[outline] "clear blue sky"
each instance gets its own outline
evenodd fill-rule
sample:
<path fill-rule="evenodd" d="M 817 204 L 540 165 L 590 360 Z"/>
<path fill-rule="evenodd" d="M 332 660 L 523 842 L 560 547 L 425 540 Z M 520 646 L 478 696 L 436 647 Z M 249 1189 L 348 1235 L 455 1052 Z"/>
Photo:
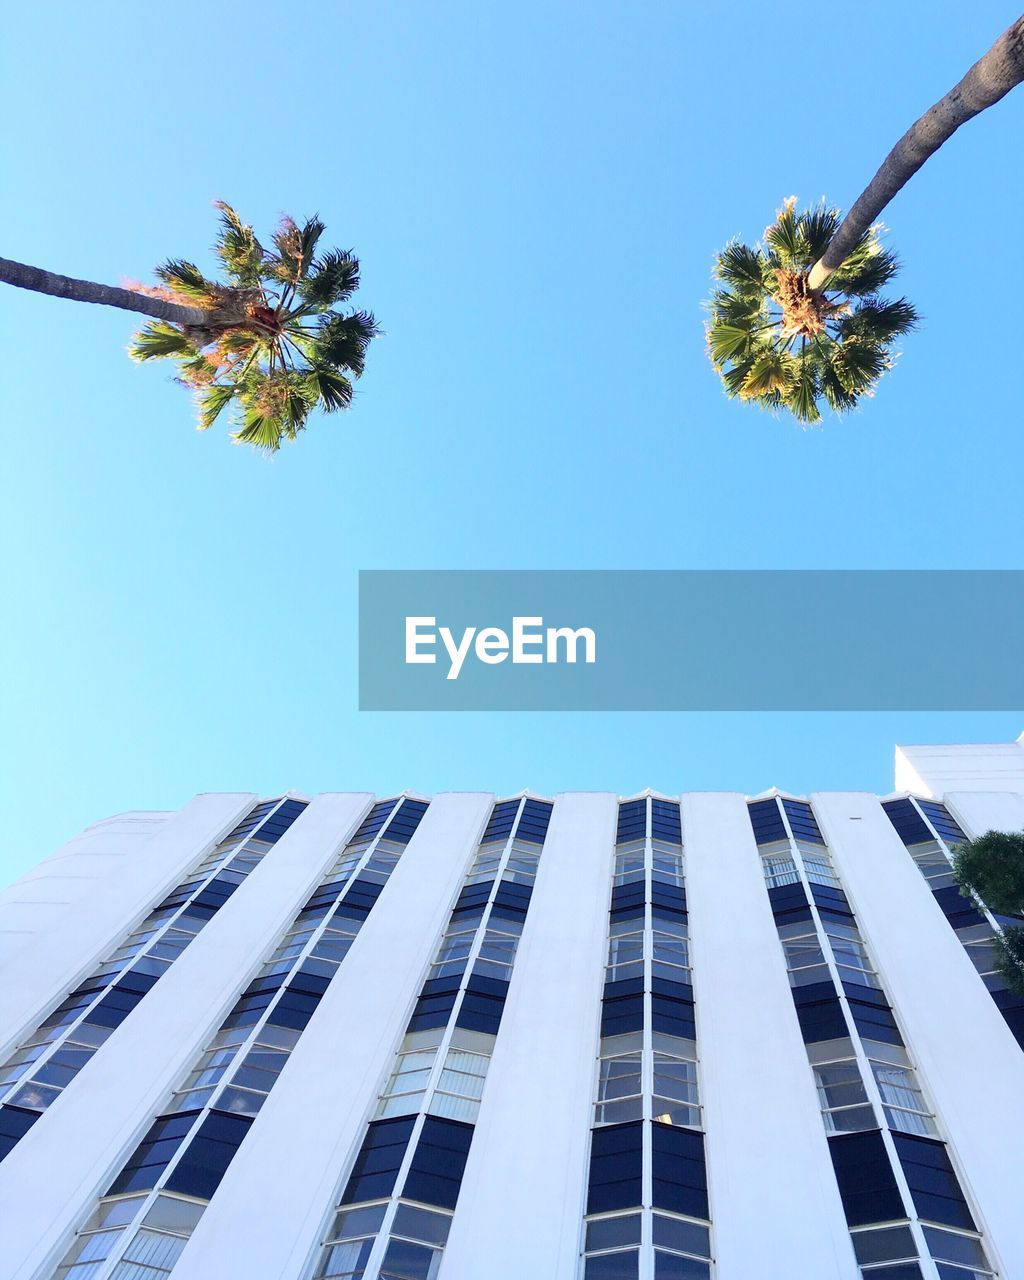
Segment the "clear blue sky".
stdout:
<path fill-rule="evenodd" d="M 362 299 L 385 325 L 351 413 L 315 424 L 272 462 L 193 429 L 189 399 L 161 366 L 134 367 L 125 356 L 132 318 L 1 288 L 4 446 L 4 829 L 0 878 L 13 876 L 99 816 L 129 808 L 177 807 L 197 790 L 533 789 L 888 788 L 894 741 L 1008 740 L 1024 729 L 1024 715 L 375 715 L 356 712 L 356 576 L 359 568 L 1022 567 L 1022 436 L 1017 323 L 1006 302 L 1019 294 L 1024 88 L 963 129 L 885 213 L 906 267 L 899 284 L 927 318 L 875 400 L 855 417 L 808 432 L 724 400 L 704 357 L 700 308 L 714 251 L 733 235 L 756 239 L 786 195 L 850 203 L 903 129 L 952 85 L 1016 15 L 1016 4 L 981 0 L 926 15 L 922 5 L 846 4 L 787 19 L 757 3 L 388 3 L 312 6 L 293 13 L 251 0 L 241 20 L 213 16 L 209 4 L 18 7 L 6 17 L 0 107 L 5 124 L 2 254 L 96 280 L 144 279 L 169 255 L 208 260 L 218 196 L 266 230 L 281 211 L 324 217 L 330 242 L 355 247 L 363 262 Z M 920 638 L 944 624 L 939 601 Z"/>

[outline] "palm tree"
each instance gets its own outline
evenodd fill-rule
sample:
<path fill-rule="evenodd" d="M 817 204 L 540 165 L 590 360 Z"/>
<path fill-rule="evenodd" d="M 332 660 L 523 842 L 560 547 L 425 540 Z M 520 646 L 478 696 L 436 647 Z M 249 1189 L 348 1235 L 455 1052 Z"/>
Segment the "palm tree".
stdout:
<path fill-rule="evenodd" d="M 876 228 L 866 230 L 824 290 L 814 293 L 807 285 L 809 271 L 826 249 L 840 222 L 839 211 L 822 206 L 797 214 L 795 198 L 789 198 L 765 232 L 763 245 L 730 244 L 718 255 L 715 274 L 720 284 L 709 301 L 708 352 L 728 394 L 774 410 L 788 410 L 804 423 L 819 422 L 821 398 L 837 413 L 852 409 L 863 395 L 870 395 L 883 372 L 892 365 L 894 340 L 914 326 L 918 315 L 905 298 L 887 302 L 878 293 L 895 275 L 899 266 L 895 255 L 881 246 Z"/>
<path fill-rule="evenodd" d="M 904 299 L 888 304 L 873 294 L 897 272 L 896 257 L 881 248 L 875 223 L 880 213 L 916 172 L 960 126 L 1001 99 L 1024 78 L 1024 15 L 1017 19 L 951 91 L 925 113 L 901 138 L 843 220 L 833 208 L 795 216 L 790 201 L 766 234 L 764 247 L 732 243 L 717 257 L 715 275 L 721 283 L 710 299 L 711 319 L 707 327 L 709 353 L 728 393 L 774 409 L 787 409 L 803 422 L 819 421 L 821 396 L 838 414 L 853 408 L 892 364 L 892 343 L 916 323 L 916 312 Z"/>
<path fill-rule="evenodd" d="M 179 364 L 179 381 L 196 392 L 199 429 L 208 429 L 228 406 L 238 425 L 231 438 L 265 451 L 277 451 L 283 439 L 295 439 L 315 407 L 330 412 L 349 407 L 353 394 L 352 379 L 362 375 L 368 344 L 379 331 L 371 312 L 339 309 L 359 287 L 359 261 L 350 251 L 317 251 L 325 225 L 315 216 L 300 226 L 290 217 L 283 218 L 272 237 L 273 250 L 266 250 L 230 206 L 218 201 L 221 223 L 215 248 L 227 282 L 210 281 L 191 261 L 170 260 L 156 269 L 159 287 L 116 288 L 73 279 L 0 258 L 0 281 L 59 297 L 108 305 L 156 317 L 137 333 L 128 351 L 138 361 L 170 357 Z"/>

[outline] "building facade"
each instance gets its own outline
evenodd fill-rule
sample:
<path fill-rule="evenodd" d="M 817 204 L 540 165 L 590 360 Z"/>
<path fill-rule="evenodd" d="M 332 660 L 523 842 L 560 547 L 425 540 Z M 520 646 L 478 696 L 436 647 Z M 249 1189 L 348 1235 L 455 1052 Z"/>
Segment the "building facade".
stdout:
<path fill-rule="evenodd" d="M 1024 1127 L 1024 1006 L 991 969 L 991 938 L 1011 921 L 959 893 L 948 858 L 963 836 L 1024 828 L 1024 739 L 1012 745 L 898 748 L 895 793 L 642 794 L 318 796 L 199 795 L 175 813 L 130 813 L 95 824 L 0 896 L 0 1275 L 11 1280 L 207 1280 L 211 1277 L 319 1280 L 1013 1280 L 1024 1275 L 1021 1144 Z"/>

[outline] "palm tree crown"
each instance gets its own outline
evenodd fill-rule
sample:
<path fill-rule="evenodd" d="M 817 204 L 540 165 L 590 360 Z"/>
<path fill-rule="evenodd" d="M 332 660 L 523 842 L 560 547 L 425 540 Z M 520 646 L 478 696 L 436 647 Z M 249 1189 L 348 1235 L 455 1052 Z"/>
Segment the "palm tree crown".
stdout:
<path fill-rule="evenodd" d="M 230 206 L 220 201 L 221 227 L 215 247 L 228 283 L 209 281 L 193 262 L 170 260 L 156 270 L 161 286 L 140 291 L 207 312 L 200 324 L 157 320 L 138 331 L 128 351 L 138 360 L 170 358 L 179 362 L 179 381 L 196 391 L 199 429 L 208 429 L 228 406 L 238 425 L 231 438 L 265 451 L 276 451 L 284 439 L 295 439 L 315 407 L 328 412 L 347 408 L 353 397 L 352 379 L 362 375 L 368 344 L 379 331 L 371 312 L 338 309 L 359 287 L 359 261 L 350 251 L 317 251 L 325 225 L 315 216 L 301 225 L 285 216 L 272 236 L 273 249 L 266 249 Z"/>
<path fill-rule="evenodd" d="M 709 356 L 728 394 L 773 410 L 787 410 L 803 423 L 820 422 L 822 398 L 836 414 L 854 409 L 862 396 L 871 395 L 882 374 L 893 366 L 895 340 L 917 323 L 918 313 L 904 298 L 887 302 L 878 293 L 898 273 L 897 257 L 881 245 L 877 226 L 866 230 L 823 290 L 811 290 L 807 279 L 814 264 L 821 258 L 841 222 L 840 211 L 822 206 L 797 214 L 795 197 L 788 199 L 758 246 L 732 242 L 716 258 L 715 276 L 718 283 L 707 305 L 711 316 L 706 327 Z"/>

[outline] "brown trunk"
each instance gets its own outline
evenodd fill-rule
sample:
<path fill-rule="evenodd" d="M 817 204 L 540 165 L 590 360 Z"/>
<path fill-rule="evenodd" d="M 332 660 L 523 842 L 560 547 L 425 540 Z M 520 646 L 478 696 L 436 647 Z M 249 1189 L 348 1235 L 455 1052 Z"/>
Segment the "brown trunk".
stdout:
<path fill-rule="evenodd" d="M 149 296 L 130 290 L 67 277 L 0 257 L 0 282 L 61 298 L 110 306 L 147 315 L 185 326 L 200 326 L 209 321 L 210 312 L 204 308 L 188 306 Z"/>
<path fill-rule="evenodd" d="M 910 128 L 891 151 L 868 186 L 852 207 L 821 258 L 811 270 L 809 281 L 812 290 L 820 290 L 829 276 L 840 267 L 861 237 L 891 200 L 924 163 L 961 125 L 998 101 L 1024 79 L 1024 20 L 1024 15 L 1016 20 L 981 59 L 975 63 L 961 81 Z"/>

